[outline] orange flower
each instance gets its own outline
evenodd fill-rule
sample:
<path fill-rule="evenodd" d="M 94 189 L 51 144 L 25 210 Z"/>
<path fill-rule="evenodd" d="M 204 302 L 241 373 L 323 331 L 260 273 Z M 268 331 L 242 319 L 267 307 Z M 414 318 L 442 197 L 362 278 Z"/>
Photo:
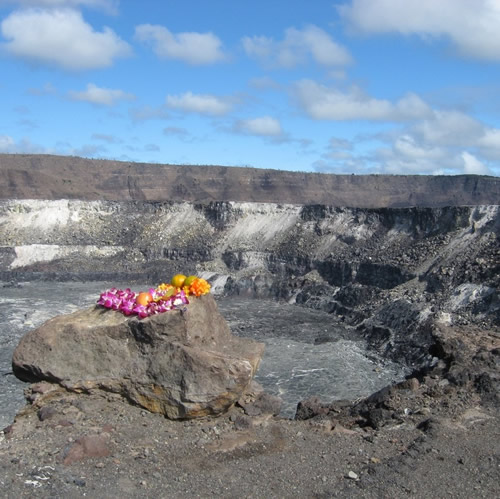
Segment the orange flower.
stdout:
<path fill-rule="evenodd" d="M 189 287 L 189 294 L 193 294 L 198 297 L 205 294 L 209 293 L 211 287 L 209 283 L 204 279 L 200 278 L 198 278 L 193 281 Z"/>

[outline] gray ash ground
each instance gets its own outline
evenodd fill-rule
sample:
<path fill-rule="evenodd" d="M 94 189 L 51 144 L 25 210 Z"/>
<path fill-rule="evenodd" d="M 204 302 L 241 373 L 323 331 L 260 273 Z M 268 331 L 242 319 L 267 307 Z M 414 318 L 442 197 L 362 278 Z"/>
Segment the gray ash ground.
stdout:
<path fill-rule="evenodd" d="M 81 395 L 62 391 L 44 396 L 18 413 L 13 424 L 0 435 L 0 496 L 7 498 L 135 498 L 142 497 L 191 498 L 195 497 L 300 498 L 326 499 L 331 497 L 396 498 L 456 497 L 466 499 L 500 497 L 500 435 L 498 390 L 496 384 L 500 354 L 500 331 L 466 326 L 442 329 L 435 338 L 441 359 L 435 368 L 353 404 L 309 401 L 310 419 L 296 421 L 277 417 L 248 417 L 238 405 L 223 417 L 174 422 L 131 405 L 112 394 Z M 297 342 L 304 349 L 338 347 L 351 337 L 351 331 L 334 322 L 333 317 L 298 307 L 284 307 L 268 301 L 221 300 L 221 309 L 237 335 L 259 330 L 258 340 L 269 334 L 278 342 L 276 358 L 296 368 L 287 346 Z M 20 288 L 1 288 L 4 343 L 3 358 L 8 360 L 20 334 L 54 315 L 59 303 L 66 304 L 57 312 L 69 312 L 93 303 L 103 284 L 32 283 Z M 13 381 L 9 375 L 2 377 L 2 390 Z M 275 313 L 274 307 L 284 311 L 284 316 Z M 265 358 L 260 372 L 267 370 Z M 372 364 L 368 372 L 378 374 Z M 21 384 L 13 390 L 20 395 Z"/>
<path fill-rule="evenodd" d="M 250 337 L 266 344 L 266 349 L 256 379 L 270 393 L 280 396 L 284 400 L 281 416 L 293 418 L 298 401 L 315 394 L 325 400 L 346 399 L 353 400 L 371 393 L 394 381 L 402 379 L 407 372 L 403 367 L 368 353 L 364 348 L 364 343 L 356 337 L 354 330 L 334 322 L 333 316 L 323 312 L 266 300 L 232 297 L 226 298 L 218 297 L 218 306 L 234 334 Z M 0 428 L 7 426 L 24 403 L 23 390 L 26 385 L 15 378 L 11 373 L 11 357 L 14 349 L 23 334 L 54 316 L 89 306 L 95 303 L 100 293 L 112 285 L 107 283 L 26 282 L 18 286 L 4 285 L 0 290 L 0 320 L 3 325 L 1 334 L 4 347 L 0 350 Z M 132 286 L 137 291 L 146 287 Z"/>

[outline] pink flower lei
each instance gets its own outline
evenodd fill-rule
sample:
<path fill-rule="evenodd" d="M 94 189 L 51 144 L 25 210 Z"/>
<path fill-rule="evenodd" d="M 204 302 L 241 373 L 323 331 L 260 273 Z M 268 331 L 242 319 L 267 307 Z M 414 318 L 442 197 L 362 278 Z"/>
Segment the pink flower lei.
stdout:
<path fill-rule="evenodd" d="M 114 287 L 100 294 L 97 304 L 106 308 L 119 311 L 126 315 L 136 315 L 140 318 L 142 318 L 180 308 L 184 305 L 190 303 L 184 290 L 178 290 L 176 293 L 167 295 L 167 291 L 165 290 L 151 288 L 149 291 L 153 299 L 146 305 L 137 304 L 136 299 L 139 294 L 132 291 L 128 288 L 124 290 L 118 289 Z"/>

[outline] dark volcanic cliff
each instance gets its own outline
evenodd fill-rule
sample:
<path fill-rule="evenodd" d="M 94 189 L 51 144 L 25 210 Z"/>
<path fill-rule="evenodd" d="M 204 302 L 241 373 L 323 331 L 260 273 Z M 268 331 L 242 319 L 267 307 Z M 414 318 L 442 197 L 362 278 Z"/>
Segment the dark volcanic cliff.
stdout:
<path fill-rule="evenodd" d="M 203 203 L 214 201 L 230 201 L 305 204 L 322 204 L 332 206 L 364 208 L 421 206 L 429 207 L 496 204 L 500 201 L 500 178 L 469 175 L 453 176 L 437 176 L 339 175 L 293 172 L 234 167 L 145 164 L 44 155 L 14 155 L 0 154 L 0 199 L 66 199 L 132 201 L 185 201 Z"/>

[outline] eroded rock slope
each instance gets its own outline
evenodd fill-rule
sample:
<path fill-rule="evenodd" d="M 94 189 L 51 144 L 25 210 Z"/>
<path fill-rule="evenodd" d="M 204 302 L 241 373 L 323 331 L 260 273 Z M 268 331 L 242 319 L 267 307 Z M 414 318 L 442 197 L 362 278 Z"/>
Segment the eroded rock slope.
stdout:
<path fill-rule="evenodd" d="M 431 325 L 438 321 L 447 324 L 475 324 L 486 327 L 499 324 L 500 234 L 499 206 L 495 205 L 470 207 L 377 209 L 341 208 L 319 205 L 224 202 L 203 204 L 164 202 L 146 202 L 9 200 L 0 202 L 0 226 L 3 242 L 0 259 L 1 277 L 4 281 L 37 279 L 121 280 L 157 283 L 167 280 L 176 272 L 202 274 L 211 281 L 215 292 L 277 298 L 328 311 L 338 320 L 354 326 L 367 337 L 373 347 L 392 357 L 404 357 L 409 363 L 419 360 L 428 345 Z"/>

